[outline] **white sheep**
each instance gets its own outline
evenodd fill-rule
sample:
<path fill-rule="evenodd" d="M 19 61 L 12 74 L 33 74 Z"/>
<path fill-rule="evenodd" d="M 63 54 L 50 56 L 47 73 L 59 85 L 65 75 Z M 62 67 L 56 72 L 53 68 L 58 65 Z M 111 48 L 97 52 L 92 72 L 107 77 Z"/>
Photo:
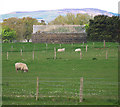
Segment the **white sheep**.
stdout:
<path fill-rule="evenodd" d="M 81 51 L 81 49 L 79 48 L 74 50 L 76 51 L 75 52 Z"/>
<path fill-rule="evenodd" d="M 56 51 L 61 52 L 65 51 L 65 48 L 61 48 L 63 49 L 59 49 Z"/>
<path fill-rule="evenodd" d="M 26 64 L 24 63 L 15 63 L 15 68 L 17 73 L 19 69 L 20 70 L 21 70 L 25 72 L 28 72 L 28 68 Z"/>

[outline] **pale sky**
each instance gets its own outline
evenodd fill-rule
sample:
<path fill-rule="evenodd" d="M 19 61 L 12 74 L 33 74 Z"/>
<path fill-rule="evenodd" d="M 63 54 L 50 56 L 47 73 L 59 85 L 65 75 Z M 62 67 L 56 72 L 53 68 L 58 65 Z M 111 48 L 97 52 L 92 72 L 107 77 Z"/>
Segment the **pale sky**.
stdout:
<path fill-rule="evenodd" d="M 30 11 L 47 10 L 52 10 L 56 9 L 73 8 L 96 8 L 110 12 L 118 13 L 118 4 L 119 0 L 1 0 L 0 3 L 1 4 L 0 7 L 0 14 L 4 14 L 17 11 Z"/>

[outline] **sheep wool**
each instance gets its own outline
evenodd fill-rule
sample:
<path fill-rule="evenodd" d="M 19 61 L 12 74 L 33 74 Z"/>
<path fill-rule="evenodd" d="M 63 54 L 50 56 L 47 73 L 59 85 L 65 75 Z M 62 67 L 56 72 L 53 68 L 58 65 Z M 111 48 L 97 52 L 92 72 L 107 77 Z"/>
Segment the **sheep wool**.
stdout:
<path fill-rule="evenodd" d="M 26 64 L 24 63 L 15 63 L 15 68 L 17 73 L 19 69 L 20 70 L 25 72 L 28 72 L 28 68 Z"/>
<path fill-rule="evenodd" d="M 76 51 L 75 52 L 81 51 L 81 49 L 79 48 L 74 50 Z"/>
<path fill-rule="evenodd" d="M 65 48 L 61 48 L 63 49 L 59 49 L 56 51 L 60 52 L 64 52 L 65 50 Z"/>

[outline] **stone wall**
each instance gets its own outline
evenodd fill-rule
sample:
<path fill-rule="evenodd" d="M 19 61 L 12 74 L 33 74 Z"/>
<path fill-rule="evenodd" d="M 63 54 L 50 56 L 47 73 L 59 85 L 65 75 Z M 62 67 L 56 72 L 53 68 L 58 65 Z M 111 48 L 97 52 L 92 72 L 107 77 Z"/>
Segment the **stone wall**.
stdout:
<path fill-rule="evenodd" d="M 85 33 L 49 33 L 43 32 L 45 33 L 33 33 L 32 38 L 32 42 L 35 43 L 62 43 L 60 44 L 64 43 L 66 44 L 73 43 L 84 43 L 82 42 L 86 43 L 88 41 L 86 40 L 87 34 Z"/>

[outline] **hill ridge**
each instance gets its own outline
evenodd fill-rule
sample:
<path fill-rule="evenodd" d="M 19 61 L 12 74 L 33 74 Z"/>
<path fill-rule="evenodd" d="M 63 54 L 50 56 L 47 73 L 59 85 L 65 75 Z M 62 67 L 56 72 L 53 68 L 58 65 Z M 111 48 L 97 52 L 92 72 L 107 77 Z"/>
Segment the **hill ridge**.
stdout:
<path fill-rule="evenodd" d="M 50 10 L 46 10 L 30 11 L 19 11 L 13 12 L 6 14 L 4 14 L 0 15 L 2 18 L 3 19 L 4 19 L 12 17 L 22 18 L 23 17 L 30 17 L 38 19 L 43 19 L 47 22 L 49 22 L 53 20 L 58 16 L 61 15 L 65 16 L 67 13 L 71 13 L 75 14 L 80 13 L 84 14 L 86 13 L 92 16 L 101 15 L 106 15 L 110 16 L 110 17 L 114 15 L 115 15 L 116 17 L 117 13 L 110 12 L 103 10 L 95 8 L 66 8 L 62 9 Z"/>

